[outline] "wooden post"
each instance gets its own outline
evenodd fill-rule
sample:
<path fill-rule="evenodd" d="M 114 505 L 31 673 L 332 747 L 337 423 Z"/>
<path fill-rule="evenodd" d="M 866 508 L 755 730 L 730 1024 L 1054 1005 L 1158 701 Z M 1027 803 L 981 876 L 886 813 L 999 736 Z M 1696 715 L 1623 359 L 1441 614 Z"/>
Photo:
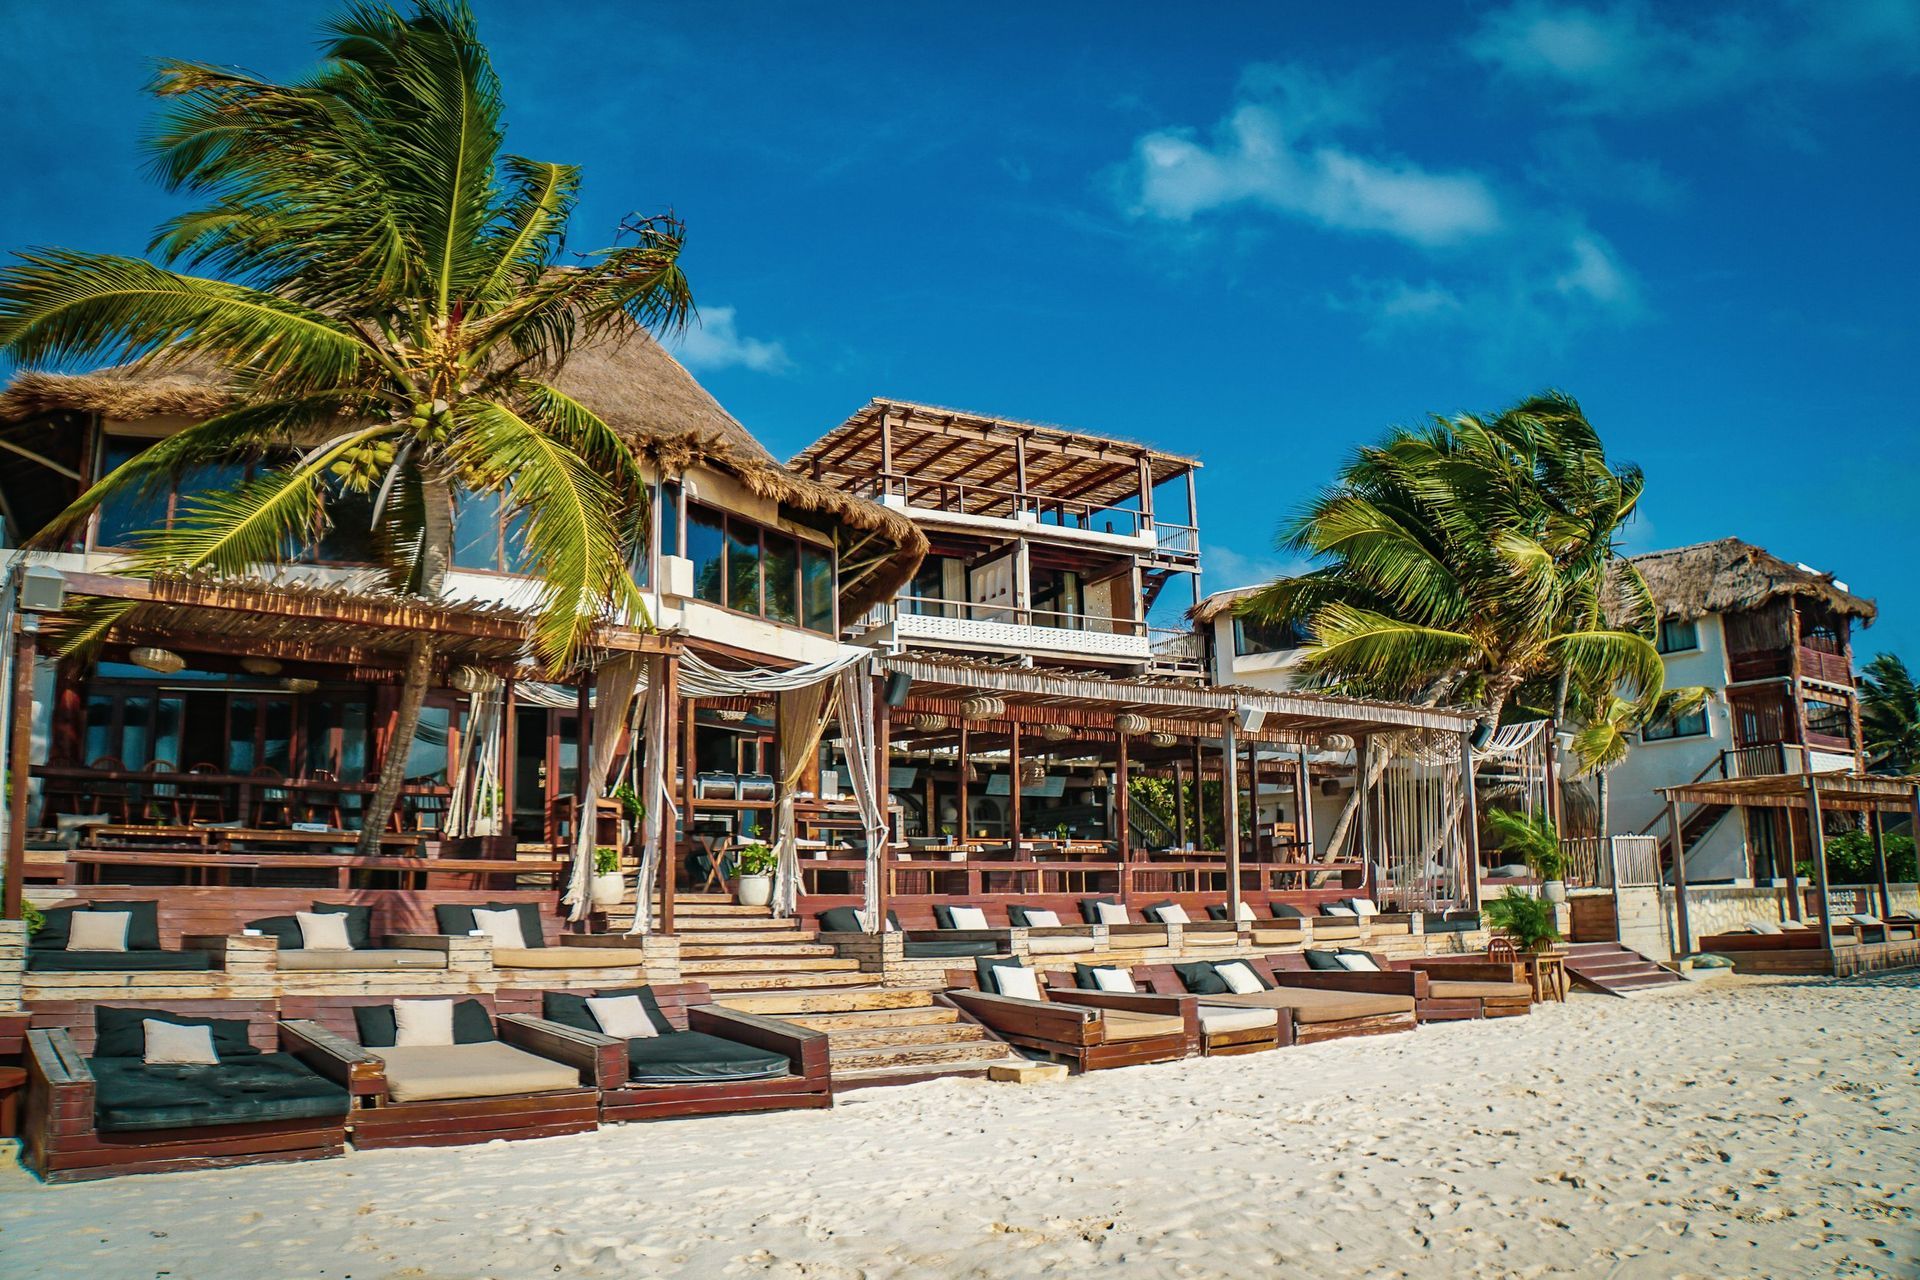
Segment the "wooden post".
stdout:
<path fill-rule="evenodd" d="M 1884 843 L 1884 818 L 1876 805 L 1869 815 L 1881 917 L 1885 918 L 1892 915 Z"/>
<path fill-rule="evenodd" d="M 673 773 L 679 744 L 678 686 L 678 657 L 670 652 L 661 663 L 666 713 L 665 740 L 660 743 L 647 743 L 647 751 L 663 751 L 666 790 L 669 795 L 675 781 Z M 663 845 L 660 867 L 661 884 L 659 933 L 670 935 L 675 932 L 675 899 L 679 859 L 676 835 L 662 814 Z M 690 824 L 690 815 L 683 810 L 683 818 Z"/>
<path fill-rule="evenodd" d="M 1032 625 L 1034 621 L 1030 553 L 1029 542 L 1023 537 L 1016 540 L 1015 549 L 1015 592 L 1016 620 L 1023 625 Z"/>
<path fill-rule="evenodd" d="M 1174 776 L 1174 792 L 1176 811 L 1176 842 L 1183 849 L 1190 839 L 1188 829 L 1188 810 L 1185 785 L 1185 770 L 1183 765 L 1177 758 L 1172 764 Z"/>
<path fill-rule="evenodd" d="M 1355 753 L 1356 769 L 1354 782 L 1356 811 L 1357 841 L 1364 869 L 1370 867 L 1372 862 L 1372 831 L 1370 798 L 1371 788 L 1368 784 L 1371 750 L 1371 735 L 1357 735 L 1355 739 Z M 1329 849 L 1330 860 L 1333 851 Z"/>
<path fill-rule="evenodd" d="M 1228 885 L 1228 919 L 1237 922 L 1241 897 L 1240 870 L 1241 855 L 1239 825 L 1238 748 L 1235 720 L 1231 716 L 1223 722 L 1222 756 L 1223 770 L 1223 839 L 1226 858 Z"/>
<path fill-rule="evenodd" d="M 1311 863 L 1315 857 L 1315 832 L 1312 808 L 1312 788 L 1309 758 L 1309 748 L 1303 743 L 1299 748 L 1296 792 L 1297 796 L 1296 829 L 1296 838 L 1304 847 L 1304 855 L 1300 860 Z"/>
<path fill-rule="evenodd" d="M 1009 822 L 1012 854 L 1015 861 L 1020 860 L 1021 846 L 1020 728 L 1018 721 L 1008 716 L 1009 744 Z"/>
<path fill-rule="evenodd" d="M 958 731 L 958 754 L 959 766 L 958 789 L 958 820 L 956 826 L 958 837 L 955 843 L 964 844 L 972 837 L 970 811 L 970 794 L 969 771 L 971 766 L 968 722 L 962 717 Z"/>
<path fill-rule="evenodd" d="M 1247 748 L 1248 780 L 1249 829 L 1251 834 L 1249 851 L 1257 862 L 1260 857 L 1261 850 L 1260 831 L 1261 822 L 1260 799 L 1260 781 L 1259 774 L 1260 758 L 1257 745 L 1250 742 Z"/>
<path fill-rule="evenodd" d="M 513 828 L 516 799 L 515 775 L 516 771 L 516 681 L 508 677 L 503 688 L 500 754 L 500 813 L 504 835 L 510 847 L 518 843 Z"/>
<path fill-rule="evenodd" d="M 1470 733 L 1462 733 L 1460 766 L 1462 771 L 1463 804 L 1462 808 L 1463 842 L 1465 861 L 1464 887 L 1469 907 L 1477 912 L 1481 907 L 1480 888 L 1480 852 L 1479 848 L 1475 764 Z"/>
<path fill-rule="evenodd" d="M 1684 857 L 1684 840 L 1678 801 L 1669 796 L 1668 813 L 1672 836 L 1677 928 L 1680 956 L 1691 954 L 1692 942 L 1686 898 L 1687 884 Z"/>
<path fill-rule="evenodd" d="M 597 679 L 590 673 L 580 681 L 577 696 L 578 745 L 578 763 L 574 801 L 575 826 L 574 835 L 575 850 L 580 849 L 583 838 L 588 849 L 589 871 L 592 866 L 593 850 L 597 842 L 597 800 L 590 794 L 589 783 L 593 760 L 592 742 L 593 734 L 592 691 Z"/>
<path fill-rule="evenodd" d="M 22 919 L 27 807 L 31 756 L 34 669 L 37 636 L 25 627 L 25 619 L 16 615 L 14 645 L 14 668 L 12 718 L 6 776 L 10 785 L 4 888 L 0 890 L 0 919 Z"/>
<path fill-rule="evenodd" d="M 681 811 L 685 844 L 689 855 L 694 849 L 696 818 L 694 806 L 697 786 L 696 723 L 697 708 L 695 698 L 686 698 L 680 708 L 681 733 L 680 752 L 682 795 Z M 715 851 L 713 857 L 720 858 L 719 852 Z"/>
<path fill-rule="evenodd" d="M 1196 737 L 1193 746 L 1193 765 L 1194 775 L 1192 815 L 1193 831 L 1191 841 L 1195 849 L 1205 848 L 1206 843 L 1205 834 L 1206 830 L 1204 796 L 1204 782 L 1205 768 L 1204 745 L 1200 738 Z"/>
<path fill-rule="evenodd" d="M 1130 766 L 1127 737 L 1124 733 L 1117 733 L 1115 781 L 1113 803 L 1117 841 L 1121 864 L 1119 889 L 1123 906 L 1129 901 L 1131 881 L 1130 790 Z"/>
<path fill-rule="evenodd" d="M 890 860 L 892 839 L 890 769 L 890 728 L 893 709 L 887 704 L 884 695 L 884 680 L 877 677 L 875 681 L 875 721 L 872 743 L 876 757 L 871 770 L 878 783 L 883 833 L 877 860 L 879 879 L 875 888 L 876 908 L 879 920 L 884 922 L 889 904 L 891 871 Z"/>
<path fill-rule="evenodd" d="M 1833 944 L 1828 876 L 1824 851 L 1824 825 L 1820 809 L 1817 776 L 1811 772 L 1806 775 L 1810 849 L 1819 898 L 1818 908 L 1822 945 L 1831 951 Z"/>
<path fill-rule="evenodd" d="M 1781 813 L 1786 835 L 1787 850 L 1785 876 L 1789 903 L 1789 918 L 1799 922 L 1804 919 L 1804 905 L 1799 885 L 1797 869 L 1797 829 L 1793 819 L 1793 809 L 1781 808 Z"/>

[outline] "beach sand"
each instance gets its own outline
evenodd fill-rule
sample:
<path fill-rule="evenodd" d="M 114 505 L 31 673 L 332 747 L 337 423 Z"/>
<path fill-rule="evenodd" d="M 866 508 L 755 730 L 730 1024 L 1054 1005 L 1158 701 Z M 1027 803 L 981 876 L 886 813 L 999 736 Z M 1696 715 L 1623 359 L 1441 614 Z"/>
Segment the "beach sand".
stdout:
<path fill-rule="evenodd" d="M 1034 1088 L 959 1081 L 853 1094 L 833 1111 L 629 1125 L 585 1136 L 453 1150 L 385 1151 L 307 1165 L 212 1171 L 45 1188 L 14 1167 L 0 1173 L 0 1276 L 188 1280 L 731 1276 L 842 1278 L 1057 1276 L 1916 1276 L 1920 1262 L 1920 977 L 1909 973 L 1836 983 L 1734 980 L 1628 1001 L 1584 995 L 1521 1020 L 1429 1026 L 1413 1034 L 1110 1072 Z"/>

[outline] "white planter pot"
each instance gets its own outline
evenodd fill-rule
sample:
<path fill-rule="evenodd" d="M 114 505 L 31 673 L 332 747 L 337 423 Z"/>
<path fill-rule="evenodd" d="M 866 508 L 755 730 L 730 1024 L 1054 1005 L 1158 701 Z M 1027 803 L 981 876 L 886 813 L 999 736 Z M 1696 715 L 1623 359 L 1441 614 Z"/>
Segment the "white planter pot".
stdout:
<path fill-rule="evenodd" d="M 1564 881 L 1558 880 L 1552 880 L 1542 883 L 1542 896 L 1548 901 L 1555 903 L 1565 902 L 1567 898 L 1567 891 Z"/>
<path fill-rule="evenodd" d="M 603 907 L 619 905 L 625 901 L 627 896 L 627 886 L 623 873 L 619 872 L 605 873 L 591 876 L 590 899 L 594 905 Z"/>
<path fill-rule="evenodd" d="M 737 877 L 735 884 L 736 899 L 739 905 L 748 906 L 764 906 L 770 903 L 772 891 L 772 877 L 768 875 L 750 875 Z"/>

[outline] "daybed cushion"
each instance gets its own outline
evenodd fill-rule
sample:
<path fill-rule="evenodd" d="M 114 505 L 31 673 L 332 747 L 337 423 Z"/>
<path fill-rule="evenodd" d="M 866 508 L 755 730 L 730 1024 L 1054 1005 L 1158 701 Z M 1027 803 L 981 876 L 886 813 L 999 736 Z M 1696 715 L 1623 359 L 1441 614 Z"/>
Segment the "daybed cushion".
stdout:
<path fill-rule="evenodd" d="M 825 932 L 850 933 L 863 933 L 857 909 L 849 906 L 841 906 L 828 909 L 819 913 L 818 918 L 819 930 Z"/>
<path fill-rule="evenodd" d="M 207 971 L 215 967 L 212 953 L 193 951 L 130 950 L 122 952 L 77 952 L 62 950 L 48 950 L 36 946 L 29 948 L 27 969 L 38 972 L 194 971 Z"/>
<path fill-rule="evenodd" d="M 392 1004 L 358 1005 L 353 1009 L 357 1031 L 361 1045 L 371 1050 L 395 1046 L 397 1025 Z M 473 998 L 455 1002 L 452 1015 L 452 1032 L 455 1045 L 488 1042 L 495 1038 L 491 1021 L 483 1004 Z"/>
<path fill-rule="evenodd" d="M 315 914 L 339 914 L 347 916 L 347 930 L 350 944 L 355 950 L 371 948 L 371 906 L 363 905 L 314 902 L 309 911 Z"/>
<path fill-rule="evenodd" d="M 529 902 L 510 903 L 489 902 L 477 904 L 439 904 L 434 907 L 437 928 L 444 935 L 465 936 L 475 931 L 474 912 L 476 908 L 491 910 L 513 910 L 520 913 L 523 939 L 529 949 L 545 948 L 546 944 L 542 928 L 541 909 L 537 904 Z"/>
<path fill-rule="evenodd" d="M 1000 994 L 1000 988 L 997 976 L 991 971 L 997 968 L 1027 968 L 1024 964 L 1016 958 L 1006 957 L 989 958 L 979 956 L 975 961 L 976 976 L 980 990 L 990 994 Z M 1036 975 L 1036 985 L 1040 981 Z"/>
<path fill-rule="evenodd" d="M 1202 1032 L 1207 1035 L 1223 1034 L 1274 1026 L 1278 1021 L 1280 1012 L 1276 1009 L 1246 1008 L 1206 1004 L 1200 1004 L 1198 1012 Z"/>
<path fill-rule="evenodd" d="M 292 1055 L 252 1053 L 208 1066 L 148 1066 L 137 1057 L 94 1057 L 87 1062 L 95 1081 L 95 1124 L 102 1132 L 123 1132 L 345 1116 L 348 1106 L 347 1090 L 312 1071 Z"/>
<path fill-rule="evenodd" d="M 137 901 L 115 901 L 102 899 L 50 908 L 43 912 L 44 924 L 32 936 L 32 946 L 39 950 L 63 950 L 68 946 L 72 915 L 78 912 L 104 912 L 125 913 L 130 916 L 126 936 L 126 947 L 132 951 L 157 951 L 161 947 L 157 918 L 157 903 L 151 900 Z"/>
<path fill-rule="evenodd" d="M 187 1026 L 204 1026 L 211 1030 L 216 1051 L 223 1057 L 255 1055 L 259 1052 L 250 1042 L 247 1021 L 243 1019 L 221 1019 L 178 1014 L 167 1010 L 103 1005 L 94 1007 L 96 1039 L 94 1052 L 100 1057 L 138 1059 L 144 1058 L 146 1048 L 144 1022 L 152 1020 Z"/>
<path fill-rule="evenodd" d="M 1283 930 L 1255 928 L 1252 932 L 1252 940 L 1256 946 L 1284 946 L 1298 944 L 1302 939 L 1302 934 L 1296 930 Z"/>
<path fill-rule="evenodd" d="M 687 1031 L 628 1040 L 630 1079 L 631 1083 L 652 1084 L 766 1079 L 788 1075 L 792 1066 L 787 1055 L 700 1032 Z"/>
<path fill-rule="evenodd" d="M 1111 905 L 1118 905 L 1114 899 L 1108 898 L 1083 898 L 1078 903 L 1084 922 L 1090 924 L 1098 924 L 1103 922 L 1097 909 L 1099 904 L 1104 903 Z"/>
<path fill-rule="evenodd" d="M 446 966 L 446 955 L 440 951 L 407 949 L 378 949 L 335 951 L 297 949 L 279 952 L 278 966 L 281 971 L 378 971 L 404 969 L 443 970 Z"/>
<path fill-rule="evenodd" d="M 492 1040 L 480 1043 L 464 1043 L 447 1046 L 389 1047 L 372 1048 L 372 1052 L 383 1061 L 391 1100 L 401 1102 L 492 1097 L 544 1092 L 580 1086 L 578 1070 Z"/>
<path fill-rule="evenodd" d="M 1195 962 L 1176 963 L 1172 966 L 1189 994 L 1210 995 L 1228 992 L 1229 988 L 1216 971 L 1213 962 L 1200 961 Z"/>
<path fill-rule="evenodd" d="M 1344 971 L 1345 967 L 1340 962 L 1336 952 L 1308 948 L 1303 954 L 1309 970 L 1315 971 L 1336 972 Z"/>
<path fill-rule="evenodd" d="M 68 917 L 69 931 L 67 949 L 71 952 L 107 953 L 122 954 L 128 950 L 127 937 L 132 921 L 131 913 L 101 910 L 79 910 Z"/>
<path fill-rule="evenodd" d="M 1104 1027 L 1104 1039 L 1108 1042 L 1130 1041 L 1168 1035 L 1178 1035 L 1184 1033 L 1184 1021 L 1176 1016 L 1142 1013 L 1129 1010 L 1101 1009 L 1099 1013 Z"/>
<path fill-rule="evenodd" d="M 1470 932 L 1478 929 L 1481 923 L 1479 915 L 1473 912 L 1457 913 L 1428 913 L 1423 915 L 1423 932 L 1429 934 L 1457 932 Z"/>
<path fill-rule="evenodd" d="M 644 964 L 644 958 L 639 948 L 574 946 L 544 947 L 531 948 L 494 948 L 493 961 L 497 968 L 533 968 L 537 969 L 638 967 Z"/>
<path fill-rule="evenodd" d="M 952 927 L 967 930 L 983 930 L 990 927 L 983 909 L 977 907 L 953 906 L 948 909 L 948 917 Z"/>
<path fill-rule="evenodd" d="M 903 942 L 903 957 L 909 959 L 963 958 L 1005 953 L 1005 946 L 992 940 L 928 940 Z"/>
<path fill-rule="evenodd" d="M 1428 985 L 1429 995 L 1434 998 L 1480 998 L 1531 997 L 1531 989 L 1526 983 L 1496 982 L 1430 981 Z"/>
<path fill-rule="evenodd" d="M 587 998 L 615 998 L 625 996 L 637 996 L 659 1036 L 675 1034 L 675 1028 L 662 1011 L 649 985 L 585 992 L 550 991 L 543 993 L 542 1016 L 546 1019 L 579 1030 L 599 1033 L 599 1025 L 586 1004 Z"/>
<path fill-rule="evenodd" d="M 1313 1023 L 1414 1012 L 1415 1002 L 1412 997 L 1333 991 L 1285 986 L 1284 982 L 1270 991 L 1244 996 L 1224 995 L 1210 998 L 1210 1003 L 1272 1009 L 1292 1009 L 1296 1023 Z"/>
<path fill-rule="evenodd" d="M 1183 933 L 1184 944 L 1189 947 L 1234 946 L 1239 942 L 1237 931 L 1211 931 L 1194 929 Z"/>
<path fill-rule="evenodd" d="M 1304 913 L 1297 908 L 1289 904 L 1277 901 L 1269 901 L 1269 908 L 1271 916 L 1276 919 L 1304 919 Z"/>
<path fill-rule="evenodd" d="M 1027 942 L 1027 950 L 1033 954 L 1068 954 L 1084 952 L 1092 947 L 1092 938 L 1085 936 L 1037 936 L 1029 935 Z"/>

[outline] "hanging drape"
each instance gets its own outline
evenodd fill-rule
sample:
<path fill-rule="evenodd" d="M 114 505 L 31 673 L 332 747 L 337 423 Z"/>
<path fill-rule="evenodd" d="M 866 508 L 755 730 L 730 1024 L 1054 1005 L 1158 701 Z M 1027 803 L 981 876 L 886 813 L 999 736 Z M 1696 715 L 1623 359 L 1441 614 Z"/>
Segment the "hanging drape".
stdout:
<path fill-rule="evenodd" d="M 875 759 L 875 715 L 873 682 L 862 669 L 841 672 L 838 692 L 839 718 L 853 794 L 859 810 L 866 837 L 866 859 L 864 913 L 861 918 L 868 933 L 879 933 L 885 925 L 879 911 L 879 884 L 883 871 L 881 858 L 887 835 L 884 783 L 886 762 Z"/>
<path fill-rule="evenodd" d="M 659 873 L 663 832 L 674 831 L 678 812 L 672 800 L 671 771 L 673 764 L 666 749 L 672 710 L 668 704 L 665 657 L 655 657 L 647 663 L 646 689 L 639 708 L 640 723 L 633 740 L 635 750 L 644 749 L 641 796 L 645 809 L 641 833 L 642 853 L 634 898 L 637 907 L 629 934 L 649 934 L 652 930 L 652 900 Z"/>
<path fill-rule="evenodd" d="M 487 683 L 472 693 L 445 824 L 445 833 L 453 838 L 495 836 L 504 830 L 500 768 L 506 682 L 490 675 Z"/>
<path fill-rule="evenodd" d="M 795 794 L 811 762 L 816 758 L 819 741 L 831 714 L 831 680 L 822 680 L 803 688 L 781 692 L 778 696 L 777 747 L 778 773 L 774 822 L 777 858 L 772 906 L 777 917 L 796 913 L 800 878 L 795 828 Z"/>
<path fill-rule="evenodd" d="M 570 920 L 585 919 L 591 908 L 590 890 L 599 801 L 611 771 L 613 755 L 626 724 L 629 706 L 641 680 L 642 655 L 622 652 L 601 665 L 596 672 L 598 695 L 587 759 L 575 821 L 574 867 L 565 899 L 570 906 Z"/>
<path fill-rule="evenodd" d="M 872 650 L 853 646 L 842 646 L 835 657 L 784 670 L 757 668 L 730 670 L 713 666 L 691 652 L 682 654 L 679 678 L 681 697 L 734 697 L 777 694 L 817 684 L 872 658 Z"/>

